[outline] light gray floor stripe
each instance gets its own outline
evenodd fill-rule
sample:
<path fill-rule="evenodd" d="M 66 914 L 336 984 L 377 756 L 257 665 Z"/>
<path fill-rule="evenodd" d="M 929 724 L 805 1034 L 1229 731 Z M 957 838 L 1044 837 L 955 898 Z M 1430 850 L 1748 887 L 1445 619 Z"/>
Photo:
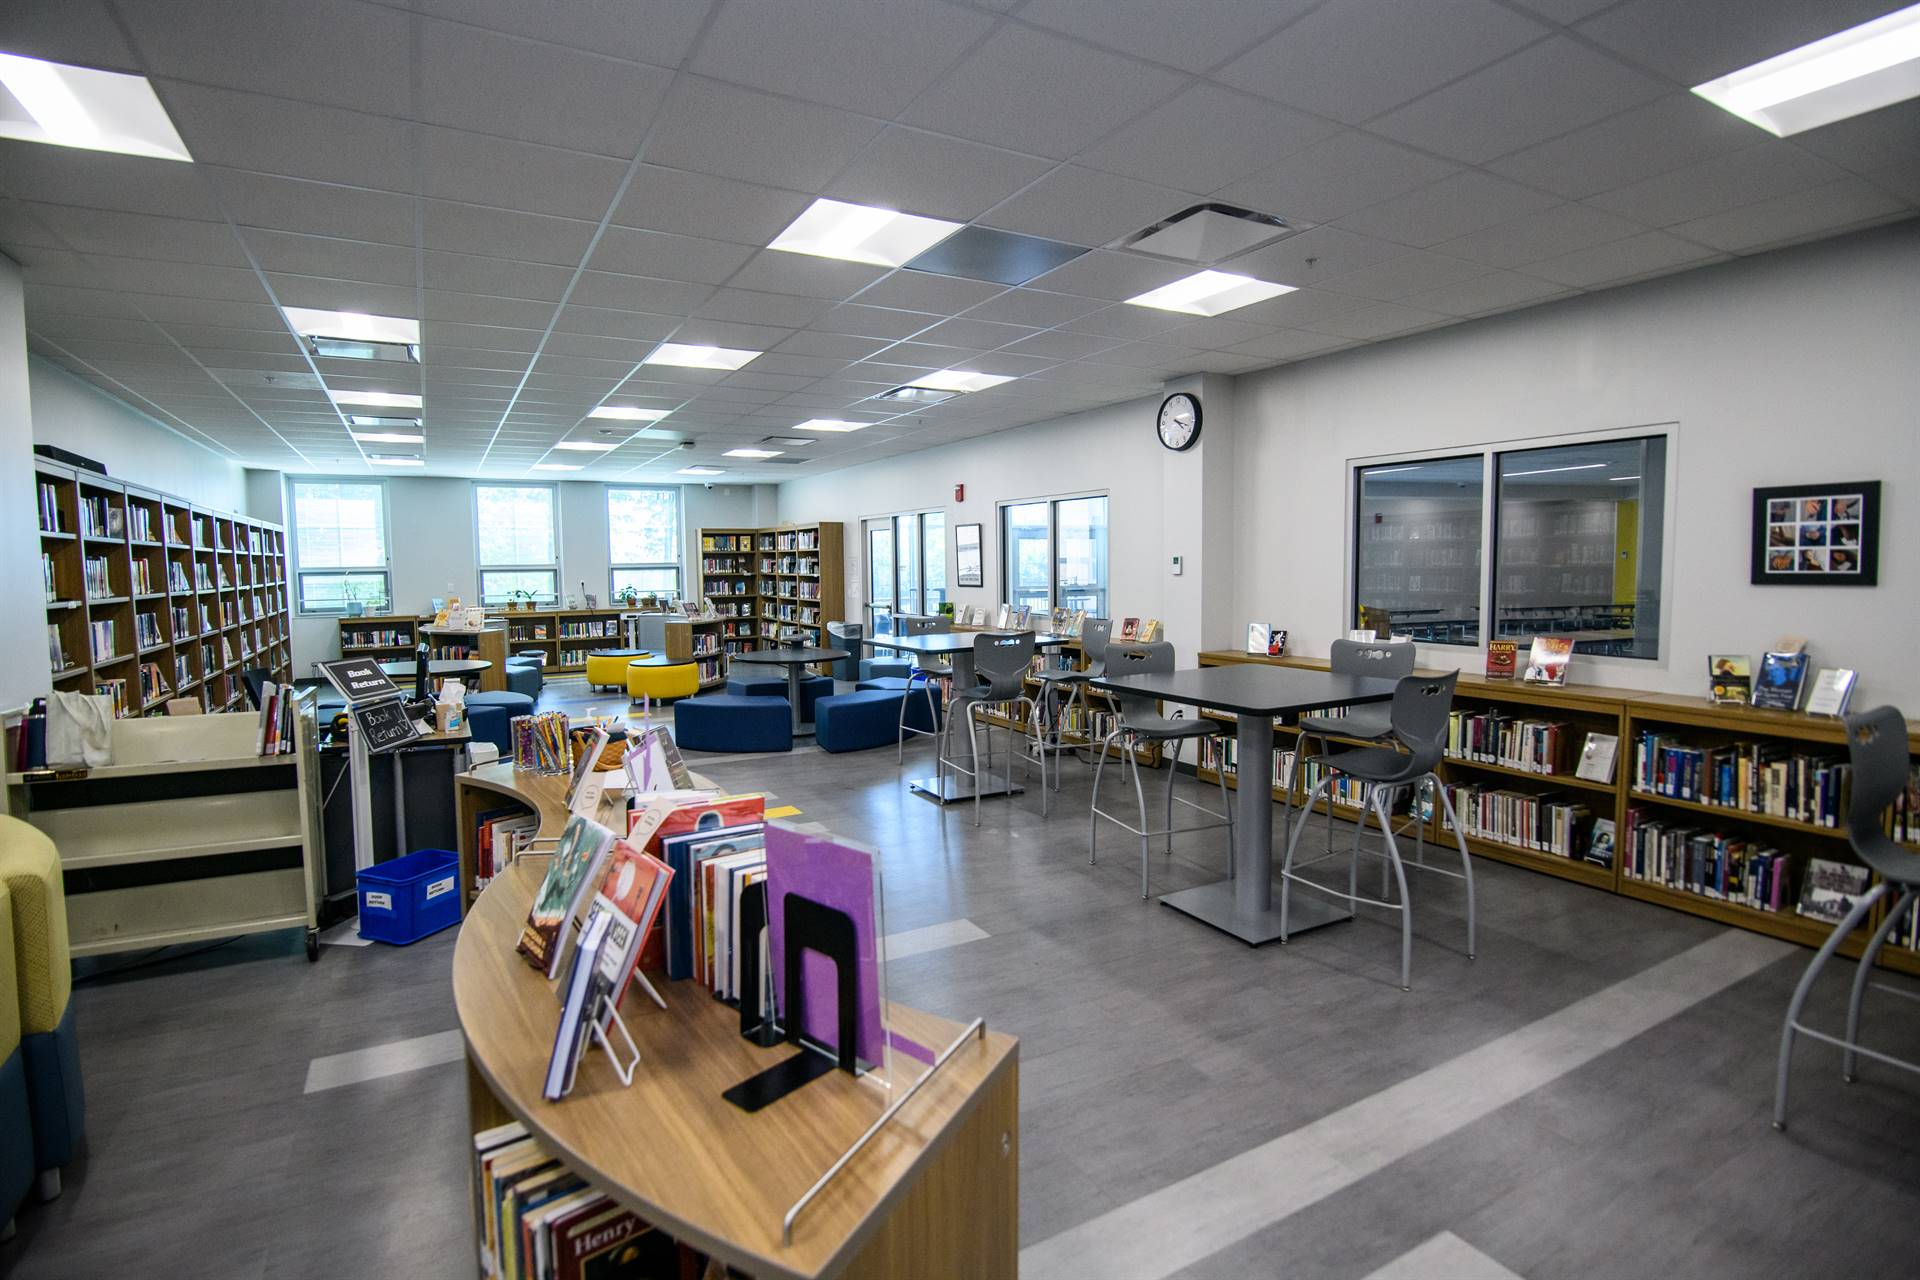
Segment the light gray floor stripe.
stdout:
<path fill-rule="evenodd" d="M 371 940 L 359 936 L 357 918 L 350 918 L 322 932 L 318 940 L 324 945 L 333 945 L 363 947 L 372 945 Z"/>
<path fill-rule="evenodd" d="M 1442 1232 L 1372 1273 L 1365 1280 L 1523 1280 L 1518 1275 L 1451 1232 Z"/>
<path fill-rule="evenodd" d="M 1551 1014 L 1321 1119 L 1028 1247 L 1020 1254 L 1023 1275 L 1051 1280 L 1159 1280 L 1304 1209 L 1598 1057 L 1760 970 L 1793 950 L 1789 945 L 1742 931 L 1732 930 Z"/>
<path fill-rule="evenodd" d="M 461 1060 L 464 1054 L 464 1042 L 459 1030 L 451 1030 L 311 1060 L 304 1090 L 307 1094 L 418 1070 Z"/>
<path fill-rule="evenodd" d="M 883 941 L 884 957 L 890 961 L 951 947 L 987 938 L 989 934 L 969 920 L 963 918 L 915 929 L 900 931 L 887 935 Z"/>

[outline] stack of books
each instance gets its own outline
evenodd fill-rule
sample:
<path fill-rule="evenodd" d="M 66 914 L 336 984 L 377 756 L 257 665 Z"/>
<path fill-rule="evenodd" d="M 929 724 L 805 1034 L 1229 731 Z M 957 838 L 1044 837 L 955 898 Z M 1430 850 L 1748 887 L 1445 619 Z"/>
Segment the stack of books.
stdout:
<path fill-rule="evenodd" d="M 1629 809 L 1623 849 L 1622 871 L 1628 877 L 1768 912 L 1780 912 L 1793 902 L 1791 860 L 1781 851 L 1748 838 L 1657 820 L 1642 808 Z"/>

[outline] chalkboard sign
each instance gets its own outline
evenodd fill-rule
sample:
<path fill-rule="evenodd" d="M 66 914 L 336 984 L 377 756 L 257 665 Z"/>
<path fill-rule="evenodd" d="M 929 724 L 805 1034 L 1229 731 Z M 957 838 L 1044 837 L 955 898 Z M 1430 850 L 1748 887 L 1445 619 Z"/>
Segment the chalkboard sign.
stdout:
<path fill-rule="evenodd" d="M 370 659 L 351 659 L 317 664 L 325 676 L 351 704 L 401 697 L 401 690 L 385 675 L 377 661 Z"/>
<path fill-rule="evenodd" d="M 420 736 L 417 725 L 400 700 L 392 699 L 352 708 L 356 731 L 361 735 L 368 754 L 376 754 L 400 748 Z"/>

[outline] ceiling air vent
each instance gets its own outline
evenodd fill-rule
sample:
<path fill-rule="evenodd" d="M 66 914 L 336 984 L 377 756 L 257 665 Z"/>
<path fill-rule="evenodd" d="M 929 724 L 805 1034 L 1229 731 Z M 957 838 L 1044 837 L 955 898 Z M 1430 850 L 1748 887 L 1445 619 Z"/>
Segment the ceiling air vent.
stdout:
<path fill-rule="evenodd" d="M 1231 258 L 1306 229 L 1306 224 L 1294 224 L 1278 217 L 1219 203 L 1198 204 L 1119 242 L 1121 247 L 1195 264 L 1211 264 Z"/>

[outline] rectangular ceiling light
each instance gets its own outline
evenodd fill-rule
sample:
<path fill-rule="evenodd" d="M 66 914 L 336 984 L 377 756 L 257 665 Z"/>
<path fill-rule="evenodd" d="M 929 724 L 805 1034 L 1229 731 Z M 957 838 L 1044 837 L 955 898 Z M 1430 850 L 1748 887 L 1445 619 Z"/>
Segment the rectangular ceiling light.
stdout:
<path fill-rule="evenodd" d="M 0 79 L 12 101 L 0 100 L 0 137 L 71 147 L 189 162 L 193 159 L 145 76 L 96 70 L 0 52 Z"/>
<path fill-rule="evenodd" d="M 914 385 L 939 390 L 966 393 L 979 391 L 1015 380 L 1013 376 L 988 374 L 975 371 L 950 369 L 933 372 L 919 378 Z"/>
<path fill-rule="evenodd" d="M 346 405 L 366 405 L 376 407 L 421 409 L 422 397 L 418 394 L 328 389 L 328 394 L 334 403 Z"/>
<path fill-rule="evenodd" d="M 665 418 L 673 411 L 623 406 L 609 406 L 603 405 L 593 409 L 587 414 L 587 418 L 623 421 L 655 422 Z"/>
<path fill-rule="evenodd" d="M 533 464 L 533 470 L 568 472 L 581 470 L 581 465 L 541 462 Z"/>
<path fill-rule="evenodd" d="M 642 363 L 717 370 L 738 370 L 763 352 L 702 345 L 662 343 L 649 354 Z"/>
<path fill-rule="evenodd" d="M 727 457 L 751 459 L 766 459 L 780 456 L 785 451 L 753 448 L 737 448 L 723 452 L 723 456 Z"/>
<path fill-rule="evenodd" d="M 557 450 L 602 453 L 616 449 L 621 442 L 605 441 L 572 440 L 558 442 L 552 447 Z"/>
<path fill-rule="evenodd" d="M 787 448 L 808 446 L 816 442 L 809 437 L 795 436 L 774 435 L 763 438 L 763 445 L 779 445 Z M 863 424 L 846 424 L 854 429 Z M 844 426 L 835 429 L 846 429 Z"/>
<path fill-rule="evenodd" d="M 1693 88 L 1691 92 L 1777 136 L 1784 137 L 1920 96 L 1920 5 L 1913 5 L 1792 50 Z"/>
<path fill-rule="evenodd" d="M 407 457 L 390 457 L 374 456 L 367 460 L 376 465 L 403 467 L 424 467 L 424 459 Z"/>
<path fill-rule="evenodd" d="M 361 313 L 293 307 L 282 307 L 283 314 L 296 333 L 308 338 L 328 338 L 374 344 L 418 345 L 422 339 L 418 320 Z"/>
<path fill-rule="evenodd" d="M 418 417 L 347 414 L 347 421 L 351 427 L 363 427 L 383 430 L 408 429 L 419 429 L 422 420 Z"/>
<path fill-rule="evenodd" d="M 1207 317 L 1211 317 L 1293 291 L 1294 287 L 1262 281 L 1247 276 L 1213 270 L 1204 270 L 1126 300 L 1127 304 Z"/>
<path fill-rule="evenodd" d="M 961 392 L 943 390 L 917 385 L 904 385 L 876 395 L 872 399 L 894 403 L 928 406 L 939 404 L 958 397 Z"/>
<path fill-rule="evenodd" d="M 829 419 L 814 419 L 795 424 L 794 430 L 821 433 L 846 433 L 864 429 L 874 424 L 865 422 Z"/>
<path fill-rule="evenodd" d="M 817 200 L 769 244 L 771 249 L 882 266 L 899 267 L 960 229 L 963 224 L 822 198 Z"/>
<path fill-rule="evenodd" d="M 354 339 L 314 336 L 306 339 L 310 353 L 317 358 L 394 361 L 419 363 L 419 347 L 413 344 L 385 343 Z"/>
<path fill-rule="evenodd" d="M 425 439 L 424 434 L 400 432 L 378 432 L 352 431 L 352 435 L 355 440 L 364 443 L 403 444 L 423 444 Z"/>
<path fill-rule="evenodd" d="M 707 466 L 700 466 L 696 465 L 680 469 L 678 474 L 697 476 L 710 476 L 724 474 L 724 469 Z"/>

